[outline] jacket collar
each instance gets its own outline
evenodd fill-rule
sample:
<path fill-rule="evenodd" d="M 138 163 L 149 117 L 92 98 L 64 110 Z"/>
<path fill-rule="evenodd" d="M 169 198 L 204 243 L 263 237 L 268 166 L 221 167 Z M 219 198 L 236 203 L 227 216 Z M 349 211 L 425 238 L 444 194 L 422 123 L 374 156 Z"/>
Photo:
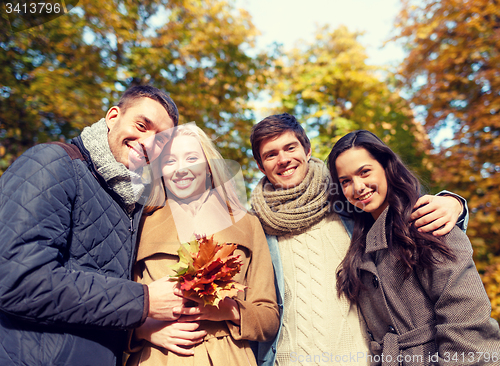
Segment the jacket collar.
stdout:
<path fill-rule="evenodd" d="M 174 210 L 179 214 L 178 209 L 183 209 L 178 206 L 167 204 L 150 214 L 142 216 L 139 232 L 140 241 L 138 247 L 137 261 L 158 253 L 163 253 L 172 255 L 176 255 L 181 243 L 179 239 L 176 227 L 176 220 L 172 211 Z M 247 215 L 246 211 L 241 211 L 235 218 L 236 222 L 215 233 L 214 237 L 217 242 L 235 243 L 246 247 L 251 250 L 253 249 L 253 234 L 247 220 L 241 220 Z M 216 197 L 211 197 L 205 205 L 212 215 L 216 217 L 221 217 L 228 214 L 218 205 L 214 203 Z"/>
<path fill-rule="evenodd" d="M 366 242 L 365 253 L 367 254 L 371 253 L 388 248 L 387 238 L 386 233 L 386 225 L 389 205 L 381 214 L 372 226 L 368 233 L 366 238 Z"/>
<path fill-rule="evenodd" d="M 89 151 L 85 147 L 80 135 L 71 140 L 71 143 L 77 146 L 85 160 L 84 162 L 91 173 L 105 190 L 106 190 L 109 195 L 115 199 L 126 212 L 129 217 L 135 217 L 138 213 L 142 214 L 143 206 L 143 202 L 146 200 L 147 196 L 145 193 L 140 199 L 140 201 L 135 204 L 134 210 L 130 213 L 126 211 L 126 205 L 122 197 L 115 192 L 108 184 L 104 178 L 97 170 L 91 158 Z"/>

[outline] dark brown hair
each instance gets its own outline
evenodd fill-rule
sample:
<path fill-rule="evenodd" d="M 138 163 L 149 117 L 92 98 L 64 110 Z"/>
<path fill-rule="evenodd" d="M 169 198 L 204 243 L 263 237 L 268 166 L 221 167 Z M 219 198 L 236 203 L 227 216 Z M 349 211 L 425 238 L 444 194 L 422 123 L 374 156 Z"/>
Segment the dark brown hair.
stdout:
<path fill-rule="evenodd" d="M 267 117 L 255 125 L 253 126 L 250 138 L 251 142 L 253 155 L 259 167 L 262 167 L 262 160 L 260 154 L 260 147 L 264 140 L 277 138 L 281 135 L 287 132 L 293 132 L 303 147 L 307 155 L 311 147 L 310 141 L 304 130 L 295 117 L 287 113 L 282 113 L 284 114 L 272 115 Z"/>
<path fill-rule="evenodd" d="M 121 97 L 119 101 L 118 106 L 123 113 L 135 103 L 138 99 L 143 98 L 149 98 L 161 104 L 165 109 L 172 120 L 175 126 L 177 126 L 179 118 L 179 113 L 176 105 L 172 99 L 164 92 L 154 87 L 146 85 L 139 86 L 135 86 L 128 89 L 125 92 Z"/>
<path fill-rule="evenodd" d="M 455 257 L 449 247 L 443 242 L 442 238 L 436 237 L 429 233 L 419 232 L 410 219 L 413 208 L 420 195 L 420 183 L 414 174 L 408 169 L 397 155 L 373 133 L 365 130 L 359 130 L 345 135 L 336 143 L 328 157 L 328 165 L 333 183 L 341 188 L 336 169 L 336 160 L 340 154 L 352 148 L 363 148 L 376 160 L 381 164 L 384 169 L 388 185 L 387 197 L 392 225 L 391 240 L 389 247 L 405 266 L 405 275 L 408 276 L 416 265 L 428 268 L 441 261 L 441 258 L 453 260 Z M 346 212 L 351 212 L 355 223 L 351 243 L 345 258 L 340 265 L 337 274 L 337 289 L 339 296 L 343 293 L 351 301 L 357 303 L 360 291 L 363 287 L 358 269 L 365 250 L 366 236 L 373 223 L 372 215 L 359 210 L 349 203 L 340 188 L 333 191 L 332 204 L 339 204 L 346 208 Z"/>

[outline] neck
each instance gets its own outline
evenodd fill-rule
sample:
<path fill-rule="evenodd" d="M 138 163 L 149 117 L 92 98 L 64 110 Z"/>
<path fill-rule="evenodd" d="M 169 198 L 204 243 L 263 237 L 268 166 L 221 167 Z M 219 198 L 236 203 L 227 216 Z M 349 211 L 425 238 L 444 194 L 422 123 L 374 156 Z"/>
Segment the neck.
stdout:
<path fill-rule="evenodd" d="M 206 191 L 201 194 L 202 195 L 197 195 L 185 198 L 186 199 L 180 199 L 176 197 L 172 197 L 186 212 L 191 212 L 194 216 L 199 209 L 204 201 L 205 201 L 209 194 L 210 190 L 206 190 Z"/>

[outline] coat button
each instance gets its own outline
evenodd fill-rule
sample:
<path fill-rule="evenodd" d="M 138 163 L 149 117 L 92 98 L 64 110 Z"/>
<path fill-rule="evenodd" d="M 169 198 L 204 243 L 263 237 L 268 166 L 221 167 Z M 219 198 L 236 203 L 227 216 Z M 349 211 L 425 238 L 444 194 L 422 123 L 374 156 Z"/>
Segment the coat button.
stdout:
<path fill-rule="evenodd" d="M 389 325 L 388 327 L 388 331 L 391 333 L 397 333 L 395 329 L 392 325 Z"/>
<path fill-rule="evenodd" d="M 374 288 L 377 289 L 379 286 L 379 280 L 377 276 L 375 275 L 374 274 L 372 280 Z"/>

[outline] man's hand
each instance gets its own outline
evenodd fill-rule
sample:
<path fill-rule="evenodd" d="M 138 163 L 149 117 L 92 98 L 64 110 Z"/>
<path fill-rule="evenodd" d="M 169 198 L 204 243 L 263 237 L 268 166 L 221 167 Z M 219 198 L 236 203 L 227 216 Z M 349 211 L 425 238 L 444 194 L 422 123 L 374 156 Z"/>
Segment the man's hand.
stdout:
<path fill-rule="evenodd" d="M 197 330 L 200 324 L 196 322 L 184 322 L 181 320 L 170 322 L 159 321 L 148 317 L 145 323 L 135 330 L 135 336 L 139 339 L 144 339 L 155 345 L 176 353 L 180 355 L 190 356 L 194 355 L 194 351 L 191 347 L 202 342 L 206 334 L 207 334 L 205 330 Z"/>
<path fill-rule="evenodd" d="M 441 236 L 450 232 L 460 216 L 463 210 L 462 203 L 457 199 L 452 196 L 442 196 L 424 195 L 417 201 L 414 208 L 417 209 L 411 214 L 411 219 L 415 220 L 415 226 L 422 232 L 431 232 L 435 236 Z"/>
<path fill-rule="evenodd" d="M 183 314 L 191 314 L 195 315 L 199 313 L 199 308 L 184 307 L 189 300 L 183 298 L 176 282 L 171 281 L 169 276 L 164 277 L 155 281 L 148 285 L 149 295 L 149 308 L 148 317 L 159 320 L 168 321 L 176 320 Z"/>

